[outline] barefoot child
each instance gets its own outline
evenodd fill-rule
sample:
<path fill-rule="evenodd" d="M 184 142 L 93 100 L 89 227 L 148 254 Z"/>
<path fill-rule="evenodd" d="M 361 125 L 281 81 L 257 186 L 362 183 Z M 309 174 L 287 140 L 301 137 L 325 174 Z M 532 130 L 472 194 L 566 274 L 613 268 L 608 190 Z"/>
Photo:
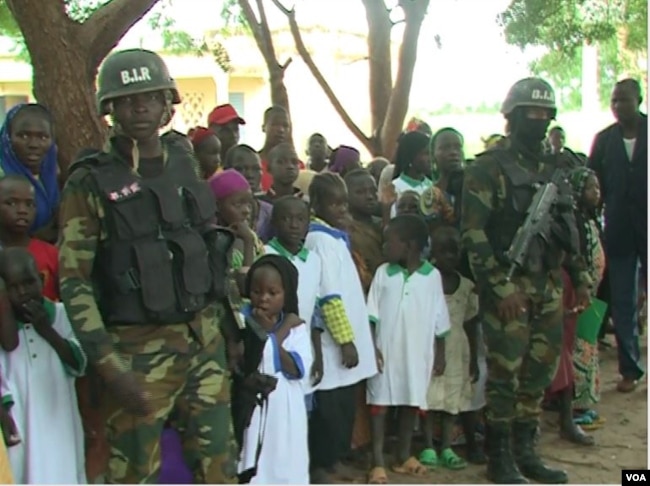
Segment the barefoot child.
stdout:
<path fill-rule="evenodd" d="M 10 352 L 0 350 L 0 373 L 9 392 L 2 397 L 15 423 L 21 443 L 9 448 L 8 452 L 15 481 L 20 484 L 33 483 L 86 484 L 84 465 L 84 437 L 74 384 L 75 378 L 84 374 L 87 359 L 74 335 L 63 305 L 43 298 L 41 278 L 33 258 L 27 250 L 22 248 L 9 248 L 0 253 L 0 277 L 4 279 L 11 304 L 17 320 L 15 330 L 19 338 L 18 348 Z"/>
<path fill-rule="evenodd" d="M 309 189 L 309 197 L 314 216 L 304 245 L 310 250 L 319 255 L 323 263 L 320 284 L 320 305 L 326 329 L 322 335 L 323 365 L 323 378 L 315 395 L 314 409 L 310 418 L 310 456 L 313 482 L 330 483 L 328 474 L 349 453 L 356 410 L 356 385 L 377 373 L 376 360 L 362 286 L 350 252 L 349 235 L 343 230 L 348 224 L 348 197 L 344 181 L 337 174 L 327 172 L 314 176 Z"/>
<path fill-rule="evenodd" d="M 485 460 L 475 441 L 475 433 L 477 421 L 477 413 L 472 411 L 472 385 L 478 378 L 477 344 L 478 306 L 478 296 L 471 281 L 461 276 L 457 270 L 461 255 L 460 236 L 458 230 L 450 226 L 440 226 L 432 235 L 432 259 L 440 272 L 451 325 L 445 348 L 446 364 L 444 374 L 432 377 L 427 396 L 427 414 L 424 427 L 425 437 L 425 448 L 420 455 L 420 461 L 430 467 L 442 466 L 449 469 L 461 469 L 467 466 L 466 462 L 454 452 L 451 446 L 452 434 L 456 418 L 460 414 L 466 439 L 468 461 L 479 464 Z M 441 443 L 440 454 L 436 453 L 433 442 L 434 412 L 441 417 Z"/>
<path fill-rule="evenodd" d="M 318 303 L 318 297 L 320 289 L 320 277 L 322 270 L 320 257 L 303 246 L 303 242 L 307 234 L 310 218 L 308 205 L 301 199 L 291 196 L 285 196 L 275 201 L 272 214 L 272 226 L 276 236 L 265 247 L 265 253 L 279 255 L 285 257 L 296 267 L 299 276 L 298 285 L 298 295 L 299 317 L 309 325 L 314 355 L 314 361 L 315 365 L 310 372 L 311 380 L 319 382 L 322 377 L 322 361 L 321 334 L 323 330 L 318 319 L 314 319 L 314 311 Z M 308 400 L 308 408 L 312 402 Z"/>
<path fill-rule="evenodd" d="M 269 334 L 263 349 L 263 357 L 258 369 L 259 373 L 275 378 L 275 387 L 264 404 L 256 406 L 251 417 L 250 424 L 245 431 L 239 467 L 239 474 L 248 472 L 251 484 L 309 484 L 309 457 L 307 443 L 307 414 L 304 397 L 304 379 L 312 364 L 312 354 L 309 331 L 298 315 L 298 271 L 286 257 L 277 255 L 266 255 L 257 260 L 251 267 L 246 280 L 246 294 L 251 302 L 241 311 L 247 319 L 252 319 Z"/>
<path fill-rule="evenodd" d="M 427 470 L 416 458 L 411 456 L 411 442 L 418 411 L 426 408 L 427 389 L 432 373 L 438 375 L 444 371 L 445 345 L 445 336 L 449 329 L 449 318 L 446 306 L 439 272 L 427 261 L 420 257 L 427 242 L 428 232 L 426 224 L 420 217 L 412 215 L 402 215 L 391 220 L 385 230 L 384 237 L 387 262 L 378 268 L 372 283 L 368 299 L 368 307 L 380 363 L 383 357 L 383 368 L 378 375 L 368 380 L 367 402 L 371 405 L 372 456 L 373 464 L 368 478 L 370 484 L 386 484 L 387 480 L 383 455 L 387 407 L 398 406 L 399 414 L 398 441 L 394 471 L 398 473 L 419 476 L 425 475 Z"/>

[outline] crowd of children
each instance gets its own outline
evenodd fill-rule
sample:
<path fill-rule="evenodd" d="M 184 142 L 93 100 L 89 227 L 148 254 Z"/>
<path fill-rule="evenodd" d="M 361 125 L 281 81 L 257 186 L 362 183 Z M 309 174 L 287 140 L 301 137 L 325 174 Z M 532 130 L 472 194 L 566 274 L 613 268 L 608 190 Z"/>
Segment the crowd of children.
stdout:
<path fill-rule="evenodd" d="M 245 122 L 228 104 L 212 111 L 206 127 L 197 127 L 188 135 L 203 176 L 217 201 L 217 223 L 232 229 L 236 239 L 232 256 L 235 300 L 242 322 L 257 328 L 262 343 L 256 368 L 242 386 L 262 386 L 265 391 L 246 416 L 234 417 L 239 429 L 239 481 L 260 484 L 330 483 L 341 463 L 350 457 L 352 445 L 370 454 L 369 484 L 389 483 L 385 454 L 387 436 L 395 432 L 397 442 L 391 471 L 420 477 L 436 466 L 454 470 L 485 462 L 479 434 L 486 370 L 478 295 L 461 246 L 457 223 L 464 154 L 462 134 L 448 127 L 433 135 L 425 124 L 415 124 L 400 137 L 393 164 L 378 158 L 363 169 L 357 149 L 343 145 L 331 150 L 321 133 L 309 138 L 307 164 L 303 164 L 290 140 L 291 125 L 286 111 L 272 106 L 264 116 L 265 143 L 261 152 L 239 142 L 238 126 Z M 31 236 L 51 223 L 59 192 L 51 187 L 53 144 L 49 113 L 37 104 L 12 109 L 1 132 L 3 177 L 0 181 L 0 274 L 0 383 L 2 387 L 0 475 L 11 470 L 14 482 L 82 484 L 96 479 L 88 469 L 83 430 L 74 380 L 84 374 L 86 360 L 58 298 L 58 262 L 56 246 Z M 567 396 L 568 412 L 560 426 L 568 439 L 588 444 L 572 415 L 575 409 L 588 413 L 599 398 L 597 345 L 579 335 L 569 347 L 573 377 Z M 581 242 L 595 280 L 601 280 L 604 264 L 595 210 L 600 200 L 596 177 L 584 167 L 571 174 L 578 204 Z M 43 140 L 38 151 L 21 153 L 12 144 L 17 129 Z M 418 451 L 413 446 L 413 431 L 422 431 L 425 445 Z M 163 461 L 179 460 L 168 446 L 163 448 Z M 466 447 L 463 457 L 458 453 L 459 429 Z M 233 416 L 243 411 L 233 404 Z M 18 160 L 19 170 L 9 169 Z"/>

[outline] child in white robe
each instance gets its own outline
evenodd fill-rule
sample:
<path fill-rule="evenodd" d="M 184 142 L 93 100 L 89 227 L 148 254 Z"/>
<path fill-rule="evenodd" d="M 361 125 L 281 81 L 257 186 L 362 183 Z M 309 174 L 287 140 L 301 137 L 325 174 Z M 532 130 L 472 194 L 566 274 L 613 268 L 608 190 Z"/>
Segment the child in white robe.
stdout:
<path fill-rule="evenodd" d="M 368 308 L 374 327 L 375 342 L 384 367 L 379 374 L 368 380 L 367 401 L 371 406 L 372 468 L 369 473 L 368 482 L 374 484 L 385 484 L 387 479 L 383 455 L 387 407 L 398 407 L 399 425 L 395 472 L 415 476 L 424 476 L 428 471 L 411 453 L 412 436 L 418 411 L 426 409 L 427 390 L 432 373 L 441 374 L 444 370 L 445 336 L 449 330 L 449 319 L 439 272 L 426 260 L 421 259 L 421 255 L 428 239 L 428 228 L 422 217 L 408 214 L 394 217 L 386 227 L 384 237 L 387 262 L 379 267 L 372 282 L 368 298 Z"/>
<path fill-rule="evenodd" d="M 264 246 L 265 254 L 275 254 L 287 258 L 296 268 L 298 272 L 298 296 L 299 316 L 310 329 L 315 366 L 305 377 L 308 411 L 311 409 L 311 396 L 322 376 L 322 358 L 321 335 L 323 331 L 319 316 L 314 315 L 317 309 L 322 269 L 322 263 L 320 257 L 315 253 L 307 249 L 303 244 L 308 231 L 310 215 L 309 206 L 303 199 L 292 196 L 284 196 L 274 201 L 271 218 L 271 228 L 275 236 Z"/>
<path fill-rule="evenodd" d="M 377 373 L 376 355 L 372 339 L 363 289 L 351 252 L 349 236 L 345 230 L 349 221 L 347 188 L 342 178 L 335 173 L 328 172 L 315 175 L 309 187 L 309 197 L 313 216 L 304 246 L 319 256 L 322 262 L 320 284 L 319 303 L 325 329 L 322 334 L 322 353 L 323 369 L 322 380 L 314 396 L 314 407 L 310 416 L 309 435 L 310 457 L 312 467 L 311 478 L 314 483 L 329 484 L 333 481 L 328 472 L 335 468 L 350 452 L 357 404 L 357 384 Z"/>
<path fill-rule="evenodd" d="M 312 353 L 309 330 L 302 320 L 298 318 L 298 272 L 287 258 L 276 255 L 265 255 L 256 261 L 249 270 L 246 281 L 246 294 L 251 300 L 242 311 L 246 320 L 253 320 L 268 333 L 258 371 L 259 375 L 276 382 L 274 389 L 268 394 L 268 398 L 254 408 L 249 424 L 245 430 L 238 470 L 241 482 L 249 482 L 253 484 L 309 484 L 309 457 L 307 443 L 307 416 L 304 380 L 312 364 Z"/>
<path fill-rule="evenodd" d="M 4 380 L 2 402 L 14 420 L 20 442 L 7 449 L 15 482 L 19 484 L 86 484 L 83 430 L 76 397 L 75 378 L 83 374 L 87 363 L 85 355 L 74 335 L 63 304 L 51 302 L 42 296 L 42 281 L 33 258 L 27 250 L 17 247 L 4 249 L 0 254 L 0 277 L 4 280 L 16 320 L 13 332 L 18 334 L 18 346 L 12 351 L 0 350 L 0 374 Z"/>

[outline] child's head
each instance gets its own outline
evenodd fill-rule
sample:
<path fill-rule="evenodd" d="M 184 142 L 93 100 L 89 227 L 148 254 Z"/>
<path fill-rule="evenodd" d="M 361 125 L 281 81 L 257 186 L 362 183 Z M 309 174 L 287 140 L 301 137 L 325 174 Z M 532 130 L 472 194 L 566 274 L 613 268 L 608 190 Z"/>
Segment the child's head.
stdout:
<path fill-rule="evenodd" d="M 397 178 L 403 174 L 415 178 L 431 175 L 431 165 L 429 149 L 429 137 L 418 131 L 413 131 L 400 135 L 394 160 L 395 168 L 393 178 Z"/>
<path fill-rule="evenodd" d="M 329 155 L 329 148 L 327 142 L 325 138 L 322 134 L 318 133 L 314 133 L 309 137 L 308 144 L 307 155 L 313 160 L 325 160 Z"/>
<path fill-rule="evenodd" d="M 459 231 L 453 226 L 442 225 L 436 227 L 431 236 L 431 256 L 437 268 L 443 273 L 451 273 L 456 271 L 460 262 L 461 254 L 461 244 Z"/>
<path fill-rule="evenodd" d="M 257 192 L 260 187 L 262 172 L 262 167 L 260 158 L 257 152 L 250 145 L 241 144 L 235 146 L 228 150 L 223 163 L 224 169 L 234 169 L 245 177 L 248 182 L 250 187 L 253 192 Z"/>
<path fill-rule="evenodd" d="M 198 160 L 200 167 L 204 177 L 208 178 L 215 173 L 221 163 L 221 142 L 213 131 L 203 127 L 197 127 L 192 133 L 190 137 L 195 155 Z"/>
<path fill-rule="evenodd" d="M 271 220 L 272 226 L 276 236 L 282 245 L 289 249 L 296 249 L 300 248 L 307 234 L 310 219 L 309 208 L 306 202 L 297 197 L 291 196 L 285 196 L 276 200 L 273 205 Z"/>
<path fill-rule="evenodd" d="M 315 175 L 309 187 L 309 195 L 310 203 L 316 217 L 321 219 L 331 226 L 341 229 L 345 228 L 348 217 L 348 198 L 346 186 L 344 180 L 337 174 L 328 172 Z"/>
<path fill-rule="evenodd" d="M 438 130 L 431 139 L 430 148 L 432 156 L 433 168 L 436 175 L 448 174 L 462 169 L 462 164 L 464 160 L 464 139 L 460 132 L 453 128 L 449 127 Z"/>
<path fill-rule="evenodd" d="M 36 212 L 36 208 L 34 188 L 30 181 L 25 177 L 17 175 L 11 175 L 0 178 L 0 231 L 2 234 L 21 235 L 27 235 L 35 218 Z"/>
<path fill-rule="evenodd" d="M 282 106 L 272 106 L 265 111 L 264 115 L 262 131 L 266 134 L 266 147 L 275 147 L 276 145 L 287 141 L 291 129 L 291 125 L 288 113 Z"/>
<path fill-rule="evenodd" d="M 396 217 L 390 220 L 384 231 L 384 255 L 389 263 L 396 263 L 404 265 L 410 261 L 418 261 L 428 241 L 428 229 L 426 224 L 422 218 L 411 214 L 396 216 Z"/>
<path fill-rule="evenodd" d="M 249 184 L 244 177 L 238 172 L 232 169 L 227 169 L 215 175 L 209 180 L 209 184 L 215 198 L 217 207 L 217 215 L 220 223 L 226 225 L 232 225 L 249 220 L 252 211 L 253 197 Z"/>
<path fill-rule="evenodd" d="M 563 128 L 559 126 L 555 126 L 549 130 L 548 135 L 548 143 L 551 149 L 552 153 L 559 153 L 564 147 L 566 138 L 565 133 Z"/>
<path fill-rule="evenodd" d="M 273 178 L 274 184 L 280 185 L 286 187 L 293 186 L 297 178 L 300 169 L 298 156 L 294 147 L 289 143 L 284 142 L 275 146 L 269 153 L 268 169 Z"/>
<path fill-rule="evenodd" d="M 364 216 L 371 216 L 377 213 L 378 198 L 377 195 L 377 185 L 375 180 L 369 172 L 363 169 L 357 169 L 347 174 L 344 179 L 347 188 L 349 209 L 352 214 L 356 214 Z"/>
<path fill-rule="evenodd" d="M 396 203 L 396 215 L 404 215 L 409 214 L 419 216 L 422 214 L 420 209 L 421 203 L 421 196 L 417 192 L 413 191 L 404 191 L 399 197 Z"/>
<path fill-rule="evenodd" d="M 570 179 L 574 194 L 579 206 L 585 209 L 590 210 L 596 209 L 600 204 L 601 197 L 599 181 L 594 171 L 585 167 L 580 167 L 575 169 L 571 172 Z"/>
<path fill-rule="evenodd" d="M 53 124 L 51 114 L 42 104 L 23 104 L 13 112 L 9 124 L 9 135 L 12 148 L 19 161 L 29 169 L 31 173 L 36 174 L 40 173 L 42 163 L 53 143 Z"/>
<path fill-rule="evenodd" d="M 367 167 L 368 171 L 375 180 L 378 186 L 381 174 L 385 167 L 391 163 L 386 158 L 382 157 L 377 157 L 370 162 Z"/>
<path fill-rule="evenodd" d="M 17 318 L 23 320 L 24 306 L 31 301 L 42 301 L 43 297 L 43 282 L 35 261 L 32 255 L 27 249 L 20 247 L 9 247 L 4 249 L 0 253 L 0 277 L 4 280 L 7 290 L 7 294 Z"/>
<path fill-rule="evenodd" d="M 252 264 L 247 274 L 245 284 L 245 295 L 250 299 L 252 307 L 261 311 L 268 316 L 279 316 L 282 312 L 298 314 L 298 272 L 294 265 L 286 258 L 278 255 L 269 254 L 261 257 Z"/>

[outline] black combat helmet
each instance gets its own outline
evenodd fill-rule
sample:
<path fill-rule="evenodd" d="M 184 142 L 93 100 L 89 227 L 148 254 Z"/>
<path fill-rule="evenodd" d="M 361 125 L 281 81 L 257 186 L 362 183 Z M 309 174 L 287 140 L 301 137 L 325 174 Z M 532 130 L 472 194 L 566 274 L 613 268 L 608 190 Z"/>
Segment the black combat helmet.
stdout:
<path fill-rule="evenodd" d="M 501 113 L 507 117 L 517 107 L 536 107 L 545 108 L 551 110 L 553 119 L 556 117 L 557 111 L 555 100 L 555 94 L 553 89 L 548 82 L 540 78 L 529 77 L 519 80 L 511 87 L 501 107 Z"/>
<path fill-rule="evenodd" d="M 129 49 L 112 53 L 104 61 L 99 69 L 97 98 L 100 115 L 109 115 L 108 102 L 119 97 L 142 93 L 165 90 L 170 90 L 172 94 L 172 104 L 180 103 L 180 96 L 175 82 L 171 76 L 165 63 L 159 55 L 151 51 L 140 49 Z"/>

